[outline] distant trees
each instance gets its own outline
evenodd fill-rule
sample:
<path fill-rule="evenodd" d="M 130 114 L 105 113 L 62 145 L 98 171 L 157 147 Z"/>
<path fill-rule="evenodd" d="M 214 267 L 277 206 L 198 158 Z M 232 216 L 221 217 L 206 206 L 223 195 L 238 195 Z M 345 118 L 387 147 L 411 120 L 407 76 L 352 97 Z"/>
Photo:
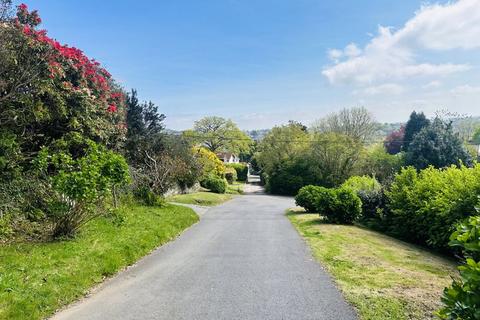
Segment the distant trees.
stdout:
<path fill-rule="evenodd" d="M 371 138 L 376 128 L 376 123 L 372 114 L 366 109 L 362 107 L 357 108 L 343 109 L 337 113 L 333 113 L 319 120 L 311 127 L 314 132 L 325 133 L 332 133 L 341 134 L 362 142 Z"/>
<path fill-rule="evenodd" d="M 226 151 L 238 154 L 242 153 L 249 152 L 253 141 L 250 137 L 240 130 L 236 124 L 231 120 L 220 117 L 212 116 L 203 118 L 195 122 L 193 130 L 185 131 L 184 135 L 201 144 L 213 152 L 219 152 Z"/>

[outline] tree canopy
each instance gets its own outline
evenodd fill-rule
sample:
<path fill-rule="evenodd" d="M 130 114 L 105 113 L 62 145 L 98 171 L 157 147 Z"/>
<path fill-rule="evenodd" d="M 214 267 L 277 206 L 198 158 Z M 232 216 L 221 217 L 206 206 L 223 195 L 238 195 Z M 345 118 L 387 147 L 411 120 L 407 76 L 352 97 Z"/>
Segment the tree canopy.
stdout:
<path fill-rule="evenodd" d="M 238 128 L 238 127 L 232 120 L 214 116 L 209 116 L 201 119 L 195 122 L 193 130 L 188 130 L 184 132 L 184 135 L 201 144 L 213 152 L 230 152 L 238 154 L 249 152 L 253 142 L 251 138 Z"/>

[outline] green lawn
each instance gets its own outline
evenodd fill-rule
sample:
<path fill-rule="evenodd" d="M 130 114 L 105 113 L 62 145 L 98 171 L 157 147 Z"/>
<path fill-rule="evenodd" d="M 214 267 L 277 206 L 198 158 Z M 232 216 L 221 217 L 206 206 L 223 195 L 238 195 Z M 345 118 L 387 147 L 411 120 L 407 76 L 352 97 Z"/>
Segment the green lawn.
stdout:
<path fill-rule="evenodd" d="M 31 243 L 0 245 L 0 319 L 41 319 L 52 314 L 57 309 L 83 296 L 91 287 L 125 267 L 132 264 L 158 246 L 173 239 L 183 230 L 198 221 L 198 216 L 189 208 L 171 205 L 161 208 L 134 206 L 119 210 L 124 218 L 120 224 L 118 219 L 100 218 L 90 222 L 74 240 L 46 243 Z"/>
<path fill-rule="evenodd" d="M 440 298 L 444 287 L 451 283 L 451 276 L 457 275 L 455 263 L 449 260 L 417 247 L 376 232 L 355 226 L 334 225 L 323 223 L 318 215 L 298 213 L 291 211 L 288 216 L 294 225 L 311 247 L 314 255 L 336 280 L 346 299 L 356 307 L 362 319 L 425 319 L 436 318 L 432 315 L 441 305 Z"/>
<path fill-rule="evenodd" d="M 210 192 L 206 189 L 202 189 L 198 192 L 187 194 L 174 195 L 167 198 L 167 201 L 172 202 L 205 206 L 215 206 L 225 202 L 232 199 L 236 195 L 243 194 L 243 189 L 244 183 L 236 182 L 233 184 L 227 186 L 227 190 L 225 194 L 219 194 Z"/>

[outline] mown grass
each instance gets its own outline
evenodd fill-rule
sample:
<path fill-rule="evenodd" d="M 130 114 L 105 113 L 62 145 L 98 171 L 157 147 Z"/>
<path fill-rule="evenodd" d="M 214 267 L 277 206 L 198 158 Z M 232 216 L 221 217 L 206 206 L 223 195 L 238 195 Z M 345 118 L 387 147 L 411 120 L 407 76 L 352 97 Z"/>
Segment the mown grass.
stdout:
<path fill-rule="evenodd" d="M 317 214 L 307 214 L 291 211 L 287 214 L 294 225 L 311 247 L 313 254 L 332 275 L 335 279 L 347 300 L 356 307 L 361 319 L 435 319 L 434 312 L 438 310 L 441 304 L 440 299 L 443 289 L 451 283 L 451 276 L 457 276 L 455 262 L 431 253 L 425 250 L 379 233 L 355 226 L 324 224 Z"/>
<path fill-rule="evenodd" d="M 202 189 L 201 191 L 193 193 L 187 194 L 174 195 L 167 198 L 167 201 L 172 202 L 205 206 L 215 206 L 230 200 L 235 196 L 243 193 L 243 183 L 236 182 L 233 184 L 227 186 L 227 190 L 225 194 L 219 194 L 210 192 L 206 189 Z"/>
<path fill-rule="evenodd" d="M 83 296 L 91 287 L 125 267 L 132 264 L 158 246 L 173 239 L 183 230 L 198 221 L 198 216 L 189 208 L 171 205 L 160 208 L 131 205 L 120 210 L 120 216 L 124 219 L 101 218 L 91 221 L 74 240 L 45 243 L 27 243 L 0 245 L 0 319 L 41 319 L 52 314 L 57 309 Z"/>

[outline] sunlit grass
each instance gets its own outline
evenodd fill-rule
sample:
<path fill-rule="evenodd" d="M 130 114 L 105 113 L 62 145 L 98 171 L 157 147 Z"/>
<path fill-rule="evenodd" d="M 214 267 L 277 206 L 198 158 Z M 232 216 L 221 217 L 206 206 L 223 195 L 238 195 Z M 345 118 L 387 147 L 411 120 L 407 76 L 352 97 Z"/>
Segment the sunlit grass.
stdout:
<path fill-rule="evenodd" d="M 440 299 L 443 289 L 451 283 L 451 277 L 457 274 L 454 262 L 417 247 L 373 231 L 356 226 L 336 225 L 323 223 L 316 214 L 306 214 L 295 212 L 288 212 L 289 218 L 311 247 L 314 255 L 328 271 L 332 274 L 348 301 L 356 307 L 362 319 L 424 319 L 435 318 L 433 314 L 441 305 Z"/>
<path fill-rule="evenodd" d="M 158 246 L 174 238 L 183 230 L 198 221 L 198 217 L 190 208 L 168 205 L 163 208 L 154 208 L 133 205 L 120 210 L 120 214 L 124 219 L 122 223 L 118 223 L 118 219 L 100 218 L 90 222 L 74 240 L 45 243 L 31 243 L 0 245 L 0 319 L 41 319 L 53 313 L 56 309 L 77 299 L 85 294 L 91 287 L 125 267 L 132 264 Z"/>

